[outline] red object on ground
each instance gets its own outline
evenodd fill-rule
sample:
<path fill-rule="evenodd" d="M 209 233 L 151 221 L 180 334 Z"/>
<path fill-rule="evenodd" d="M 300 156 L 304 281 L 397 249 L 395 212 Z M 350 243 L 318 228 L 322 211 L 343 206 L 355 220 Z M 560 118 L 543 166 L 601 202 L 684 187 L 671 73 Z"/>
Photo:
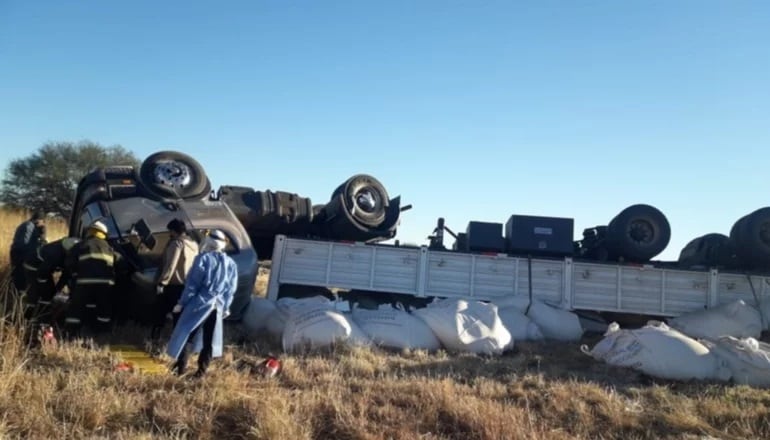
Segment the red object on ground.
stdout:
<path fill-rule="evenodd" d="M 270 356 L 262 363 L 260 369 L 263 376 L 267 378 L 271 378 L 277 375 L 282 369 L 282 365 L 281 361 L 274 357 Z"/>
<path fill-rule="evenodd" d="M 133 366 L 131 363 L 127 362 L 121 362 L 115 366 L 115 371 L 122 372 L 132 372 L 133 370 Z"/>
<path fill-rule="evenodd" d="M 41 337 L 42 342 L 47 344 L 51 344 L 56 343 L 56 339 L 53 330 L 52 326 L 48 326 L 43 329 L 43 331 Z"/>

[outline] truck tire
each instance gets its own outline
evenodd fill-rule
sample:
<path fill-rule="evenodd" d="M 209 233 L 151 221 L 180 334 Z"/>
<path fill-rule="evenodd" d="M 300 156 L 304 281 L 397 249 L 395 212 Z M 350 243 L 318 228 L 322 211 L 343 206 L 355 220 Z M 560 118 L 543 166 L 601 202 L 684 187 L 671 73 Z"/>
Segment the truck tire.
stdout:
<path fill-rule="evenodd" d="M 606 247 L 610 253 L 631 261 L 642 262 L 648 261 L 665 249 L 669 242 L 671 233 L 670 226 L 664 214 L 655 207 L 644 204 L 636 204 L 628 207 L 619 213 L 609 224 L 607 228 Z"/>
<path fill-rule="evenodd" d="M 151 193 L 162 198 L 179 199 L 199 199 L 208 195 L 211 190 L 211 184 L 199 162 L 184 153 L 172 151 L 162 151 L 153 154 L 146 158 L 141 165 L 139 175 L 143 186 Z"/>
<path fill-rule="evenodd" d="M 685 269 L 692 268 L 702 268 L 702 269 L 715 267 L 720 268 L 730 268 L 735 266 L 734 257 L 734 249 L 731 241 L 729 237 L 723 234 L 717 233 L 710 233 L 696 238 L 687 243 L 680 252 L 678 263 L 680 267 Z"/>
<path fill-rule="evenodd" d="M 342 196 L 341 200 L 345 208 L 360 224 L 371 227 L 375 227 L 381 224 L 385 219 L 387 209 L 389 201 L 388 194 L 384 187 L 378 180 L 371 176 L 364 174 L 359 174 L 351 177 L 336 188 L 331 197 L 331 201 L 338 200 L 338 196 Z"/>
<path fill-rule="evenodd" d="M 730 239 L 738 257 L 743 264 L 750 268 L 760 268 L 764 269 L 770 267 L 770 207 L 766 207 L 757 210 L 739 219 L 733 226 L 730 233 Z"/>

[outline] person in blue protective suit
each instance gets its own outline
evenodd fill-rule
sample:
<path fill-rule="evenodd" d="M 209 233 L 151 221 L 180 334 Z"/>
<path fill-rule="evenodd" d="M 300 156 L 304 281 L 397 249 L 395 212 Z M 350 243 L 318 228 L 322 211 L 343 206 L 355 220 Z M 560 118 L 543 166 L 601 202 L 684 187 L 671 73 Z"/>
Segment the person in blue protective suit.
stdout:
<path fill-rule="evenodd" d="M 172 368 L 177 375 L 183 374 L 186 368 L 189 354 L 187 343 L 193 341 L 194 351 L 199 352 L 198 367 L 195 377 L 201 377 L 205 374 L 212 358 L 222 356 L 223 336 L 223 319 L 227 317 L 237 286 L 237 265 L 225 252 L 226 238 L 221 231 L 213 230 L 203 241 L 200 252 L 195 258 L 186 279 L 184 288 L 178 304 L 174 308 L 173 313 L 181 313 L 168 343 L 167 354 L 176 360 Z"/>

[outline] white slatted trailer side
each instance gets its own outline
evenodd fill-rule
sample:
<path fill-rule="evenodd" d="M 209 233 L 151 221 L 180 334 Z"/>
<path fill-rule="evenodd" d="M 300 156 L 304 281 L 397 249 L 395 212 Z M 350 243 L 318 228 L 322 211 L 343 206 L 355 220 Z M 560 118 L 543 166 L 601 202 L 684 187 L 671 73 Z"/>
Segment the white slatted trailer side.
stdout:
<path fill-rule="evenodd" d="M 530 259 L 503 255 L 489 255 L 436 251 L 421 248 L 298 239 L 278 235 L 276 239 L 268 289 L 268 298 L 277 300 L 280 284 L 294 284 L 406 294 L 421 297 L 431 296 L 469 298 L 493 301 L 516 295 L 529 295 L 529 280 L 532 279 L 532 295 L 536 298 L 562 308 L 669 316 L 675 316 L 739 299 L 751 304 L 756 303 L 755 297 L 761 301 L 770 301 L 770 278 L 712 271 L 687 271 L 638 266 L 576 261 L 569 259 Z"/>

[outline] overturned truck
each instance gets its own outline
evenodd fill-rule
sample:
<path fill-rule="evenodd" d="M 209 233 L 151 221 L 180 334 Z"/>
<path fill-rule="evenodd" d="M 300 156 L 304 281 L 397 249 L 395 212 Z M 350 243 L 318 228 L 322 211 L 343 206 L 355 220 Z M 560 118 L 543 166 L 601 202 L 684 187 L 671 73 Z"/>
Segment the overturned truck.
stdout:
<path fill-rule="evenodd" d="M 321 205 L 294 193 L 225 185 L 214 191 L 203 167 L 194 158 L 176 151 L 161 151 L 147 157 L 139 166 L 112 166 L 95 169 L 79 182 L 69 226 L 70 236 L 81 236 L 85 227 L 96 218 L 105 220 L 111 245 L 127 258 L 130 268 L 117 282 L 125 307 L 117 308 L 134 317 L 143 318 L 154 298 L 152 284 L 168 234 L 165 226 L 173 217 L 183 219 L 194 238 L 200 239 L 209 229 L 220 229 L 228 236 L 228 253 L 238 262 L 239 283 L 231 319 L 239 319 L 253 292 L 259 260 L 273 260 L 270 295 L 276 299 L 280 285 L 336 287 L 356 293 L 377 292 L 423 297 L 445 294 L 484 298 L 484 288 L 500 293 L 534 295 L 553 288 L 558 289 L 547 296 L 565 306 L 576 307 L 575 289 L 565 287 L 574 279 L 576 263 L 591 265 L 582 274 L 602 273 L 602 282 L 592 285 L 597 292 L 614 292 L 611 298 L 593 298 L 579 308 L 637 313 L 656 311 L 664 314 L 681 308 L 714 306 L 718 281 L 710 275 L 714 269 L 731 279 L 753 280 L 744 273 L 770 272 L 770 208 L 762 208 L 738 220 L 728 236 L 717 234 L 696 238 L 683 249 L 678 262 L 652 261 L 668 245 L 671 229 L 663 213 L 650 205 L 630 205 L 606 224 L 585 229 L 581 240 L 573 240 L 574 219 L 513 215 L 505 223 L 470 221 L 464 233 L 455 234 L 440 219 L 428 246 L 411 247 L 379 243 L 395 237 L 402 212 L 412 207 L 402 205 L 400 196 L 391 198 L 381 182 L 363 173 L 349 177 L 331 192 L 331 198 Z M 329 243 L 310 246 L 315 252 L 302 252 L 288 274 L 286 243 Z M 692 286 L 674 305 L 663 305 L 680 294 L 668 292 L 670 280 L 681 280 L 680 271 L 688 271 L 682 282 Z M 656 284 L 631 295 L 622 295 L 627 277 Z M 536 279 L 541 260 L 546 271 L 559 286 L 539 287 Z M 765 293 L 765 277 L 751 284 L 754 302 Z M 647 300 L 639 296 L 658 297 L 653 308 L 630 306 Z M 450 250 L 443 243 L 445 231 L 456 238 Z M 491 264 L 494 275 L 475 272 Z M 434 279 L 431 270 L 434 264 L 442 275 L 440 280 Z M 423 249 L 441 257 L 426 260 Z M 434 293 L 430 286 L 445 286 Z M 334 259 L 346 255 L 345 264 Z M 395 261 L 382 261 L 389 254 Z M 731 281 L 727 285 L 747 285 Z"/>

